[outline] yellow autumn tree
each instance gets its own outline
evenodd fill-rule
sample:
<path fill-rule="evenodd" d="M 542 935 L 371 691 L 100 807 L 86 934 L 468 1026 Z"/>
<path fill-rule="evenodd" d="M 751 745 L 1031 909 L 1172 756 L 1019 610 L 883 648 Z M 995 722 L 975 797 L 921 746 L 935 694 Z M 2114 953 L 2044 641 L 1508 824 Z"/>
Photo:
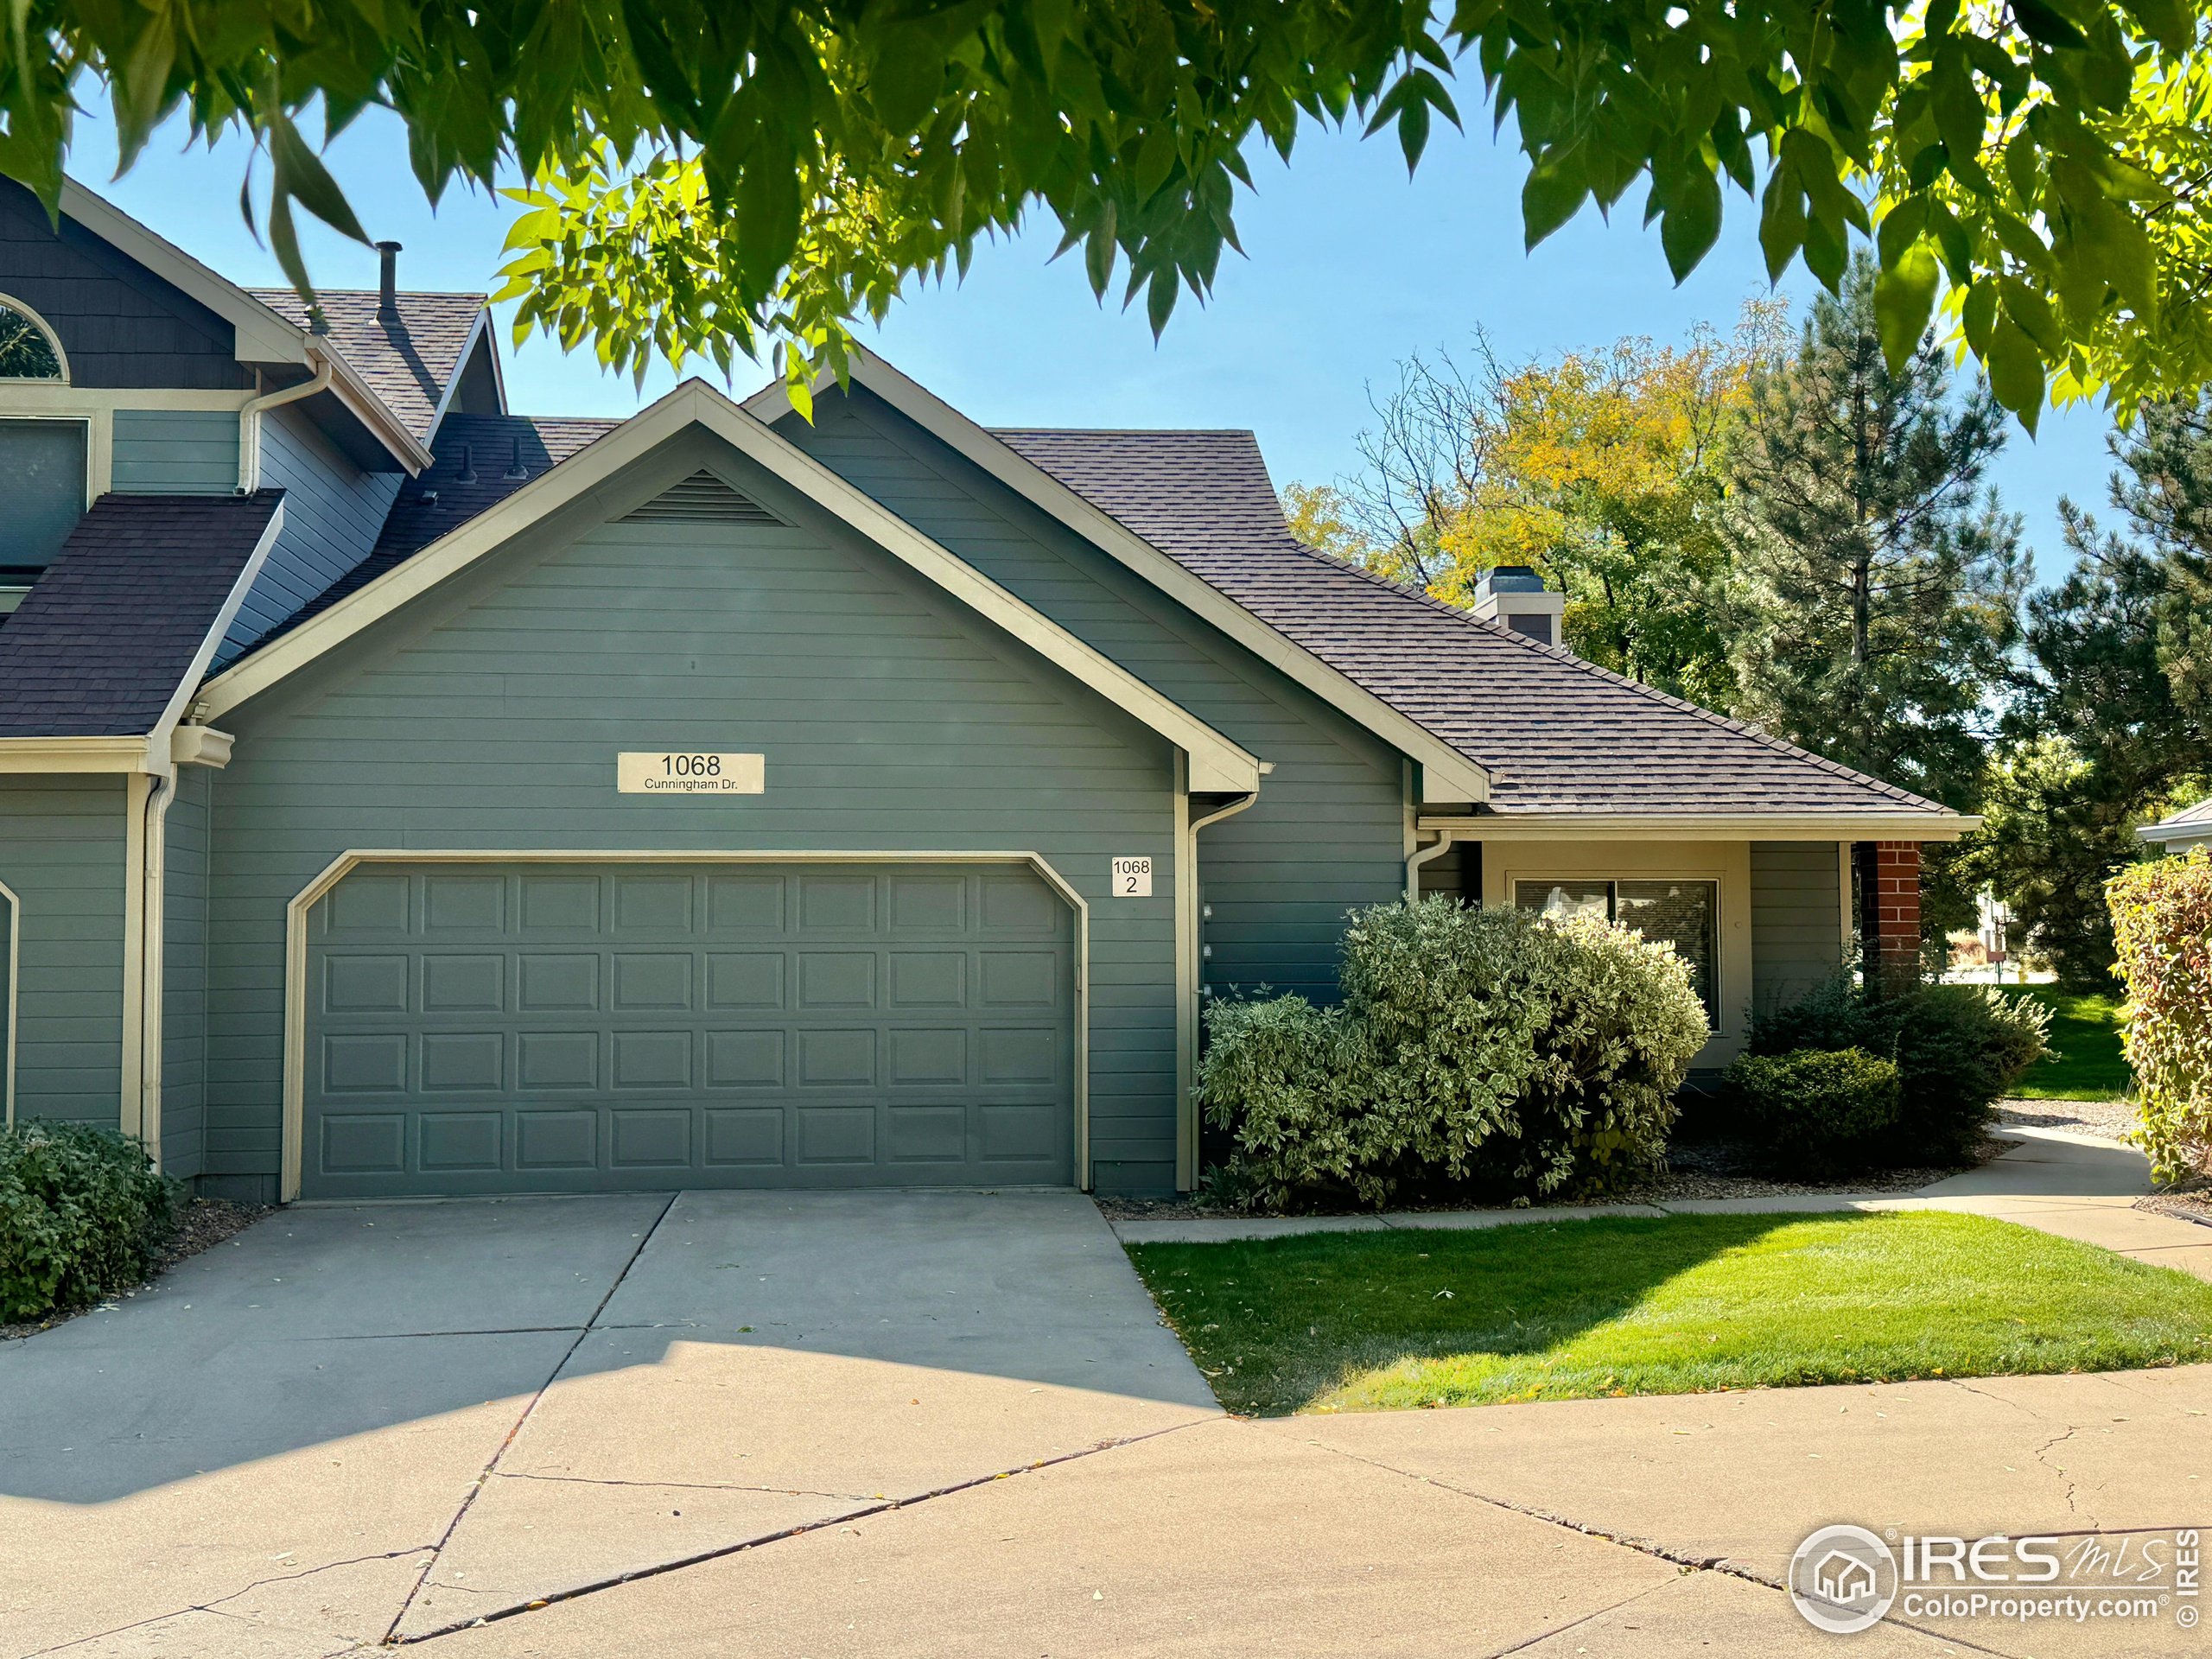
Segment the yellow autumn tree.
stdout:
<path fill-rule="evenodd" d="M 1360 437 L 1361 470 L 1328 486 L 1290 486 L 1284 502 L 1294 531 L 1312 545 L 1466 607 L 1483 574 L 1501 565 L 1529 565 L 1566 596 L 1566 641 L 1584 658 L 1676 695 L 1725 709 L 1734 690 L 1720 626 L 1721 586 L 1727 555 L 1718 522 L 1723 489 L 1720 458 L 1747 401 L 1751 372 L 1783 343 L 1786 316 L 1779 301 L 1750 304 L 1732 335 L 1702 327 L 1681 346 L 1635 338 L 1542 363 L 1506 365 L 1480 334 L 1469 359 L 1442 352 L 1402 364 L 1397 391 L 1373 402 L 1377 423 Z"/>

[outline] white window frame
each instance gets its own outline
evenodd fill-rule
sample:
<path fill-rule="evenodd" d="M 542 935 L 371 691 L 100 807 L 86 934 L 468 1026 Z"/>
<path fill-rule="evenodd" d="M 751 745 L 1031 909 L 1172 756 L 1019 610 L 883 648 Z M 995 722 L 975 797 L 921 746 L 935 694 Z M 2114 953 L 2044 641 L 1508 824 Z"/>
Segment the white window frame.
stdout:
<path fill-rule="evenodd" d="M 67 353 L 57 333 L 41 314 L 27 302 L 0 290 L 0 304 L 18 313 L 35 326 L 46 339 L 54 353 L 61 372 L 58 379 L 0 377 L 0 385 L 67 386 L 73 385 L 73 374 Z"/>

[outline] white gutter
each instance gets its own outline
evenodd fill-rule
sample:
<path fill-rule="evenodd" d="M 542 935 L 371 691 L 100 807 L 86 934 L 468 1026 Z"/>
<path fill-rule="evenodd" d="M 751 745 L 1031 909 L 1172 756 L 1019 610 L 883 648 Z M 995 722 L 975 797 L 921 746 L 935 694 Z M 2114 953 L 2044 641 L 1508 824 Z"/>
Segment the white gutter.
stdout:
<path fill-rule="evenodd" d="M 239 458 L 238 492 L 243 495 L 258 490 L 260 479 L 260 418 L 264 411 L 315 396 L 331 388 L 334 366 L 330 353 L 310 342 L 309 359 L 316 366 L 309 380 L 255 398 L 240 409 Z"/>
<path fill-rule="evenodd" d="M 1456 843 L 1459 836 L 1456 831 L 1449 829 L 1440 830 L 1436 840 L 1412 854 L 1405 861 L 1406 880 L 1406 897 L 1408 903 L 1417 902 L 1419 896 L 1419 878 L 1421 868 Z"/>

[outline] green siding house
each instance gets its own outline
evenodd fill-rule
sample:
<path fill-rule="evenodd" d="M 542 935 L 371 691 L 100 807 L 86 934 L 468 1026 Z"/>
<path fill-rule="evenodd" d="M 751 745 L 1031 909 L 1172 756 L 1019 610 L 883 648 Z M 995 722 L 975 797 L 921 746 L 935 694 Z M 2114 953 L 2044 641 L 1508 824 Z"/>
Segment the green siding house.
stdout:
<path fill-rule="evenodd" d="M 1200 1171 L 1191 1089 L 1207 999 L 1265 986 L 1328 997 L 1345 912 L 1427 892 L 1485 904 L 1600 911 L 1672 941 L 1692 961 L 1714 1024 L 1707 1064 L 1734 1052 L 1748 1017 L 1833 973 L 1857 934 L 1878 952 L 1914 950 L 1898 880 L 1971 819 L 1583 663 L 1556 642 L 1557 599 L 1503 573 L 1470 614 L 1314 554 L 1293 540 L 1249 433 L 985 429 L 874 357 L 819 391 L 809 421 L 774 387 L 741 403 L 695 379 L 626 422 L 549 419 L 510 411 L 482 299 L 401 290 L 389 247 L 378 289 L 324 294 L 319 323 L 289 294 L 239 289 L 73 185 L 58 232 L 23 191 L 0 184 L 0 308 L 42 340 L 0 385 L 0 1071 L 10 1121 L 49 1116 L 116 1124 L 207 1192 L 287 1199 L 726 1186 L 1070 1185 L 1136 1194 L 1189 1188 Z"/>

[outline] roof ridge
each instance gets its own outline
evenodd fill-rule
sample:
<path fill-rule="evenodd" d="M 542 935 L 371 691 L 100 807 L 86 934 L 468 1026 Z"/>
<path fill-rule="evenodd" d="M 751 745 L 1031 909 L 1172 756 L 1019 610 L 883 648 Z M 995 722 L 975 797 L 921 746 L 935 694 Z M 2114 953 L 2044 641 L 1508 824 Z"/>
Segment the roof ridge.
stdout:
<path fill-rule="evenodd" d="M 416 289 L 403 288 L 396 291 L 397 298 L 438 298 L 474 301 L 489 304 L 489 294 L 475 290 Z M 381 289 L 322 285 L 315 289 L 317 296 L 345 296 L 350 297 L 381 296 Z M 242 291 L 257 297 L 264 295 L 276 295 L 296 300 L 302 299 L 296 289 L 278 284 L 246 285 Z"/>
<path fill-rule="evenodd" d="M 1777 737 L 1758 728 L 1672 695 L 1589 661 L 1561 645 L 1547 645 L 1519 632 L 1446 602 L 1427 592 L 1312 547 L 1299 540 L 1285 525 L 1287 544 L 1298 552 L 1460 621 L 1561 662 L 1603 681 L 1629 690 L 1669 708 L 1696 715 L 1704 721 L 1760 743 L 1777 752 L 1812 764 L 1899 801 L 1934 812 L 1949 812 L 1951 808 Z"/>

